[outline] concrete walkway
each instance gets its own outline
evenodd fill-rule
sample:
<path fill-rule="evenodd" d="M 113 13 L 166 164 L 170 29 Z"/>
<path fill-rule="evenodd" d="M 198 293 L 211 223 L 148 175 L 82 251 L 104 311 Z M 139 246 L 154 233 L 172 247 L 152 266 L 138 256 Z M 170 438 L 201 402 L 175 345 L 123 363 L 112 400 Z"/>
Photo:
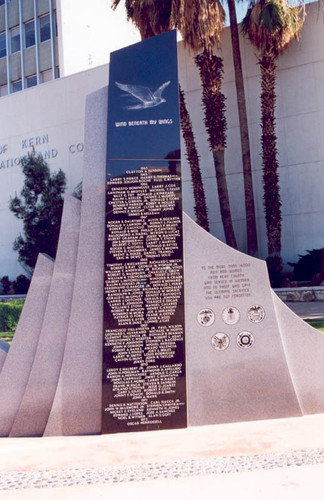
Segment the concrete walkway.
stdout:
<path fill-rule="evenodd" d="M 205 498 L 211 494 L 231 499 L 234 495 L 242 499 L 303 499 L 310 495 L 312 499 L 323 498 L 324 474 L 324 414 L 304 417 L 200 427 L 178 430 L 77 437 L 0 439 L 0 498 L 9 499 L 72 499 L 104 498 L 111 494 L 112 498 L 153 499 L 172 498 L 182 499 Z"/>
<path fill-rule="evenodd" d="M 308 319 L 324 318 L 324 302 L 320 301 L 316 301 L 312 302 L 286 302 L 286 305 L 292 310 L 300 317 L 303 319 Z"/>

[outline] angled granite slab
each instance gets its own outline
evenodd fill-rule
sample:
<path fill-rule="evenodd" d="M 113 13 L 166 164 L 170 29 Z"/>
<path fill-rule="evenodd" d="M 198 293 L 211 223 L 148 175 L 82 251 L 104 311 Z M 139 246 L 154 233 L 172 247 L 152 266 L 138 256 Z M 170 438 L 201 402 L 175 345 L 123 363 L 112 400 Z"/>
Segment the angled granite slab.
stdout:
<path fill-rule="evenodd" d="M 107 110 L 107 86 L 86 98 L 85 142 L 83 164 L 83 187 L 80 231 L 75 280 L 67 338 L 61 371 L 56 393 L 44 435 L 64 435 L 95 434 L 101 431 L 102 357 L 103 285 L 105 217 L 106 150 Z"/>
<path fill-rule="evenodd" d="M 290 310 L 280 299 L 274 292 L 272 292 L 283 344 L 289 368 L 301 409 L 304 415 L 318 413 L 324 413 L 324 334 L 306 323 Z"/>
<path fill-rule="evenodd" d="M 45 255 L 40 254 L 37 261 L 33 276 L 23 309 L 10 349 L 8 353 L 0 375 L 0 436 L 8 436 L 21 403 L 35 356 L 42 326 L 54 267 L 54 260 Z"/>
<path fill-rule="evenodd" d="M 29 378 L 19 410 L 16 416 L 9 437 L 30 436 L 42 436 L 49 416 L 56 390 L 61 368 L 71 308 L 79 237 L 81 201 L 71 196 L 65 196 L 58 246 L 52 280 L 43 323 L 33 364 Z"/>
<path fill-rule="evenodd" d="M 227 246 L 205 231 L 185 215 L 184 220 L 186 331 L 188 392 L 189 410 L 189 425 L 199 425 L 298 416 L 302 413 L 295 391 L 282 342 L 265 262 L 241 253 Z"/>
<path fill-rule="evenodd" d="M 10 344 L 2 339 L 0 341 L 0 374 L 6 358 L 6 357 L 10 347 Z"/>

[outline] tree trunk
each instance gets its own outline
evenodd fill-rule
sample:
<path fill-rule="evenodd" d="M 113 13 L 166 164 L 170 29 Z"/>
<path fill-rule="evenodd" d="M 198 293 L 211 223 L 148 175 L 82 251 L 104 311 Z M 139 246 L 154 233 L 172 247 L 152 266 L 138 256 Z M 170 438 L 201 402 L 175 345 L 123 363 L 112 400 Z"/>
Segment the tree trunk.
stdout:
<path fill-rule="evenodd" d="M 221 216 L 223 224 L 226 242 L 230 246 L 237 249 L 237 245 L 233 227 L 227 185 L 226 176 L 225 171 L 224 150 L 219 151 L 213 151 L 214 166 L 215 166 L 217 184 L 218 194 L 219 199 Z"/>
<path fill-rule="evenodd" d="M 261 139 L 262 147 L 263 172 L 264 202 L 266 223 L 268 242 L 268 251 L 269 257 L 280 256 L 281 250 L 281 206 L 279 180 L 278 171 L 279 165 L 278 161 L 277 142 L 275 127 L 275 115 L 276 95 L 275 91 L 276 79 L 276 67 L 275 56 L 270 53 L 265 53 L 260 60 L 262 93 L 261 94 L 261 117 L 262 135 Z"/>
<path fill-rule="evenodd" d="M 199 157 L 194 137 L 191 120 L 186 105 L 184 93 L 179 83 L 179 95 L 180 119 L 182 134 L 186 147 L 186 156 L 190 166 L 193 188 L 195 205 L 194 208 L 197 223 L 209 233 L 209 226 L 206 202 L 203 184 L 199 162 Z M 137 25 L 141 35 L 141 39 L 144 40 L 157 35 L 153 31 L 151 23 L 144 8 L 141 9 L 141 14 L 145 22 L 141 25 Z"/>
<path fill-rule="evenodd" d="M 247 250 L 249 255 L 257 256 L 258 252 L 258 246 L 256 224 L 255 209 L 253 193 L 253 184 L 251 162 L 248 127 L 245 96 L 241 59 L 237 21 L 235 6 L 235 0 L 228 0 L 232 46 L 236 88 L 241 140 L 243 172 L 245 199 L 247 238 Z"/>
<path fill-rule="evenodd" d="M 199 69 L 203 88 L 202 100 L 204 109 L 205 117 L 204 121 L 208 135 L 208 141 L 213 154 L 220 207 L 221 216 L 225 235 L 226 243 L 234 248 L 237 248 L 236 240 L 233 227 L 225 171 L 224 152 L 226 145 L 226 132 L 227 126 L 225 112 L 225 98 L 221 91 L 221 86 L 223 70 L 223 64 L 222 59 L 214 55 L 209 55 L 205 52 L 195 57 L 196 64 Z"/>
<path fill-rule="evenodd" d="M 190 166 L 194 197 L 195 204 L 194 209 L 196 216 L 197 223 L 207 231 L 209 232 L 209 227 L 205 195 L 199 162 L 199 158 L 196 146 L 190 117 L 186 105 L 184 93 L 179 84 L 180 114 L 181 128 L 186 147 L 186 156 Z"/>

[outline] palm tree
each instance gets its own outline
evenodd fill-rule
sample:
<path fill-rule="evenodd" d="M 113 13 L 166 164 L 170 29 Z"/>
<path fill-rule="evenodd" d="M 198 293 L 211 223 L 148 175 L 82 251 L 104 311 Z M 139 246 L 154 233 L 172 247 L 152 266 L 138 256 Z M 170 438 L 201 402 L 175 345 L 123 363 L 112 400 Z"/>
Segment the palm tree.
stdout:
<path fill-rule="evenodd" d="M 202 178 L 201 171 L 199 164 L 199 158 L 194 136 L 192 124 L 187 108 L 185 100 L 185 95 L 180 85 L 179 86 L 180 119 L 182 133 L 186 147 L 186 156 L 190 166 L 192 183 L 195 203 L 194 210 L 196 217 L 197 223 L 207 231 L 209 232 L 209 227 L 205 195 Z"/>
<path fill-rule="evenodd" d="M 139 30 L 142 40 L 149 38 L 158 34 L 164 33 L 170 29 L 170 20 L 172 0 L 161 0 L 157 1 L 153 0 L 125 0 L 125 4 L 127 20 L 131 20 L 138 30 Z M 112 0 L 112 9 L 115 10 L 122 0 Z"/>
<path fill-rule="evenodd" d="M 258 50 L 258 59 L 261 71 L 261 120 L 262 134 L 261 138 L 263 171 L 264 202 L 268 244 L 268 259 L 273 260 L 277 265 L 281 252 L 281 204 L 279 188 L 277 140 L 275 126 L 276 84 L 276 63 L 278 56 L 288 49 L 293 39 L 298 39 L 305 17 L 305 10 L 303 6 L 291 7 L 287 0 L 259 0 L 258 2 L 250 6 L 243 22 L 243 30 L 248 36 L 251 42 Z"/>
<path fill-rule="evenodd" d="M 223 63 L 221 58 L 214 55 L 213 50 L 214 45 L 219 43 L 225 17 L 224 10 L 218 0 L 173 0 L 172 9 L 172 24 L 178 28 L 185 44 L 195 51 L 202 50 L 202 53 L 195 57 L 195 62 L 199 70 L 202 83 L 203 93 L 202 98 L 205 116 L 204 120 L 208 135 L 208 142 L 213 155 L 221 214 L 226 242 L 230 246 L 237 248 L 237 244 L 233 227 L 225 170 L 225 163 L 226 133 L 227 125 L 225 113 L 225 98 L 221 91 L 221 86 L 223 74 Z"/>
<path fill-rule="evenodd" d="M 254 200 L 253 193 L 253 184 L 251 164 L 248 127 L 243 78 L 235 4 L 235 0 L 228 0 L 234 66 L 241 139 L 242 158 L 245 200 L 247 236 L 247 251 L 249 255 L 257 256 L 258 252 L 258 248 Z M 173 0 L 173 5 L 172 9 L 177 11 L 178 24 L 177 25 L 186 43 L 195 49 L 199 48 L 199 44 L 203 39 L 204 51 L 210 54 L 214 43 L 219 41 L 219 35 L 223 26 L 221 7 L 217 1 L 209 0 Z M 203 61 L 201 57 L 195 62 L 201 65 Z"/>
<path fill-rule="evenodd" d="M 139 31 L 141 36 L 142 40 L 166 32 L 172 28 L 171 21 L 171 16 L 172 0 L 160 0 L 157 2 L 153 0 L 125 0 L 125 6 L 127 15 L 127 19 L 132 21 Z M 186 146 L 186 156 L 190 166 L 194 197 L 195 203 L 194 210 L 196 217 L 197 223 L 207 231 L 209 231 L 209 225 L 205 195 L 199 162 L 199 157 L 195 141 L 191 120 L 186 105 L 184 93 L 179 85 L 180 119 L 183 138 Z M 113 0 L 111 8 L 116 9 L 121 0 Z"/>
<path fill-rule="evenodd" d="M 253 192 L 253 183 L 251 161 L 248 126 L 244 86 L 242 66 L 239 39 L 236 11 L 235 4 L 235 0 L 227 0 L 227 4 L 229 9 L 230 25 L 234 69 L 239 121 L 242 157 L 243 173 L 245 200 L 247 239 L 247 251 L 249 255 L 257 256 L 258 252 L 258 245 L 256 223 L 255 208 Z"/>
<path fill-rule="evenodd" d="M 203 88 L 202 100 L 205 114 L 204 122 L 208 133 L 208 139 L 213 158 L 215 169 L 221 216 L 224 228 L 226 243 L 236 249 L 237 245 L 233 227 L 230 206 L 226 177 L 225 166 L 226 132 L 227 126 L 225 111 L 225 97 L 221 91 L 221 87 L 223 75 L 223 62 L 221 58 L 214 55 L 209 56 L 205 51 L 195 57 L 195 62 L 199 69 Z"/>

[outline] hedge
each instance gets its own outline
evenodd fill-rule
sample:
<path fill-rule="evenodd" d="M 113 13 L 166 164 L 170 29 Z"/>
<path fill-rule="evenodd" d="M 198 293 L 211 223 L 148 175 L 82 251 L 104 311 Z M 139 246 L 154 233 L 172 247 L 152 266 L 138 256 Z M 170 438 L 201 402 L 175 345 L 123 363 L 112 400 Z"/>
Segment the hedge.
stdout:
<path fill-rule="evenodd" d="M 0 303 L 0 331 L 4 332 L 9 331 L 15 331 L 21 312 L 23 307 L 24 301 L 14 301 L 7 303 Z"/>

